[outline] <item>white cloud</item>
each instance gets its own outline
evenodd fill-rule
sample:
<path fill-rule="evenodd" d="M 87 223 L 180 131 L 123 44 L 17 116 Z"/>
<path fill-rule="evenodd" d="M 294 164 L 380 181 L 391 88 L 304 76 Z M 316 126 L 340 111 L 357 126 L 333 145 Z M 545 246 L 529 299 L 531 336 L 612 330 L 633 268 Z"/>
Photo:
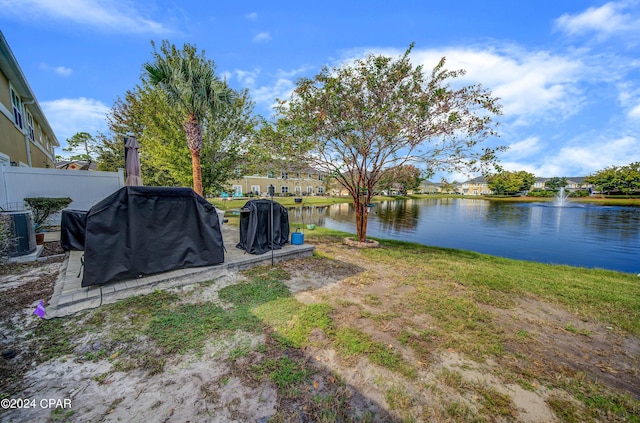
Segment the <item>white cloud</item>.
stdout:
<path fill-rule="evenodd" d="M 66 145 L 65 140 L 69 138 L 78 132 L 87 132 L 93 134 L 97 132 L 106 130 L 106 116 L 110 108 L 98 100 L 82 97 L 74 99 L 65 98 L 49 101 L 45 101 L 40 103 L 47 118 L 62 147 Z"/>
<path fill-rule="evenodd" d="M 74 71 L 72 69 L 64 66 L 51 66 L 45 63 L 41 63 L 40 68 L 46 71 L 51 71 L 55 73 L 60 76 L 66 77 L 71 75 Z"/>
<path fill-rule="evenodd" d="M 59 66 L 55 68 L 55 71 L 58 75 L 63 76 L 67 76 L 71 75 L 73 69 L 62 66 Z"/>
<path fill-rule="evenodd" d="M 172 32 L 162 24 L 144 16 L 127 2 L 121 2 L 110 0 L 21 0 L 17 2 L 12 0 L 0 0 L 0 14 L 11 16 L 26 20 L 54 20 L 71 22 L 77 25 L 88 26 L 105 31 L 122 33 L 157 34 L 165 35 Z"/>
<path fill-rule="evenodd" d="M 555 23 L 557 28 L 571 35 L 575 35 L 589 33 L 596 33 L 600 39 L 604 39 L 614 35 L 629 35 L 629 33 L 640 34 L 640 17 L 638 11 L 635 7 L 638 1 L 613 1 L 605 4 L 599 7 L 590 7 L 585 11 L 576 15 L 564 14 L 557 19 Z"/>
<path fill-rule="evenodd" d="M 271 40 L 271 36 L 270 36 L 269 32 L 260 32 L 253 37 L 253 41 L 254 43 L 258 43 L 267 42 Z"/>
<path fill-rule="evenodd" d="M 305 65 L 295 69 L 290 70 L 286 70 L 278 69 L 276 72 L 276 76 L 279 78 L 293 78 L 300 75 L 304 74 L 313 69 L 313 67 Z"/>
<path fill-rule="evenodd" d="M 308 66 L 302 66 L 298 68 L 289 70 L 278 69 L 275 74 L 267 75 L 263 74 L 259 68 L 250 71 L 237 69 L 233 71 L 228 71 L 222 74 L 229 80 L 236 79 L 243 86 L 249 88 L 253 99 L 257 104 L 266 109 L 270 109 L 274 107 L 276 98 L 283 100 L 290 97 L 295 87 L 295 78 L 308 72 L 312 68 Z"/>
<path fill-rule="evenodd" d="M 515 124 L 526 125 L 542 120 L 556 120 L 565 118 L 577 112 L 583 99 L 579 84 L 580 80 L 586 77 L 585 66 L 581 61 L 541 51 L 529 52 L 517 48 L 493 49 L 480 49 L 451 48 L 440 50 L 416 50 L 411 57 L 417 64 L 422 64 L 427 72 L 445 56 L 447 61 L 445 65 L 447 69 L 464 69 L 468 72 L 461 80 L 467 83 L 480 83 L 492 91 L 493 95 L 500 98 L 505 118 L 514 120 Z"/>
<path fill-rule="evenodd" d="M 503 155 L 511 159 L 517 159 L 529 157 L 540 152 L 541 148 L 540 141 L 537 137 L 530 137 L 526 139 L 518 142 L 513 143 L 508 146 L 510 148 Z"/>
<path fill-rule="evenodd" d="M 636 119 L 640 118 L 640 87 L 636 88 L 630 81 L 626 81 L 618 84 L 618 99 L 621 105 L 624 109 L 628 110 L 627 117 L 631 119 Z"/>
<path fill-rule="evenodd" d="M 582 169 L 584 173 L 589 173 L 613 165 L 625 165 L 631 162 L 640 160 L 640 151 L 638 148 L 639 140 L 631 136 L 624 136 L 616 139 L 601 139 L 579 145 L 566 146 L 560 149 L 557 155 L 557 160 L 561 160 L 565 162 L 571 163 Z"/>
<path fill-rule="evenodd" d="M 245 15 L 245 16 L 248 20 L 253 21 L 257 20 L 258 16 L 259 15 L 255 12 L 252 12 Z"/>
<path fill-rule="evenodd" d="M 556 151 L 549 150 L 540 155 L 540 160 L 536 161 L 522 157 L 523 161 L 514 160 L 501 162 L 502 166 L 507 170 L 515 171 L 520 170 L 525 170 L 539 177 L 568 176 L 584 176 L 612 165 L 625 165 L 635 161 L 640 161 L 640 150 L 636 147 L 640 143 L 640 139 L 633 136 L 623 136 L 616 138 L 601 137 L 594 139 L 574 139 L 570 144 Z"/>
<path fill-rule="evenodd" d="M 279 78 L 271 85 L 257 87 L 251 91 L 254 99 L 258 104 L 263 104 L 272 107 L 276 104 L 275 102 L 276 98 L 283 99 L 289 99 L 295 87 L 295 83 L 292 80 L 284 78 Z"/>
<path fill-rule="evenodd" d="M 467 72 L 458 81 L 467 84 L 480 83 L 486 88 L 492 91 L 493 95 L 500 98 L 505 119 L 512 120 L 515 125 L 529 125 L 542 121 L 557 121 L 568 117 L 578 112 L 585 99 L 581 84 L 597 75 L 599 70 L 586 65 L 581 59 L 553 54 L 545 51 L 529 51 L 513 46 L 497 47 L 472 48 L 456 47 L 437 49 L 426 49 L 414 48 L 411 54 L 412 63 L 422 65 L 425 73 L 429 73 L 439 62 L 442 57 L 446 57 L 445 68 L 450 70 L 463 69 Z M 367 54 L 379 54 L 392 57 L 400 57 L 405 51 L 390 49 L 355 49 L 344 52 L 338 64 L 350 62 Z M 610 79 L 614 73 L 610 72 L 605 76 Z"/>

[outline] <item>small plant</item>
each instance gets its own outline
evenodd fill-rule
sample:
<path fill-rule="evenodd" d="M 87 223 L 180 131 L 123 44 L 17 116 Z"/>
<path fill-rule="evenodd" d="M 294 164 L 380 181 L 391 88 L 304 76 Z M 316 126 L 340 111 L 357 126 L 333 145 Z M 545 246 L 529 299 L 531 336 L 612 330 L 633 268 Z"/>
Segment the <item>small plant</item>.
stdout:
<path fill-rule="evenodd" d="M 54 198 L 50 197 L 33 197 L 29 198 L 24 198 L 24 201 L 27 205 L 29 209 L 33 212 L 34 228 L 36 232 L 41 232 L 54 225 L 47 224 L 47 221 L 51 215 L 59 212 L 68 206 L 72 201 L 72 199 L 67 197 Z"/>

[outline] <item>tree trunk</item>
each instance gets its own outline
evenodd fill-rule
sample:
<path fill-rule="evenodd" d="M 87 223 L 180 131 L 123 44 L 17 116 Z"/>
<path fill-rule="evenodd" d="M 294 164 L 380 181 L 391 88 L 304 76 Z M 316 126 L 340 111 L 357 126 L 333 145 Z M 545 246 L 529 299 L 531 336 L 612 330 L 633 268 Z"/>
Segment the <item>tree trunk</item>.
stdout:
<path fill-rule="evenodd" d="M 200 158 L 200 154 L 202 147 L 202 130 L 194 114 L 190 114 L 184 126 L 187 144 L 191 155 L 192 160 L 193 190 L 199 195 L 203 196 L 202 174 Z"/>
<path fill-rule="evenodd" d="M 193 190 L 202 197 L 203 195 L 202 175 L 200 157 L 200 152 L 194 149 L 190 149 L 192 163 L 193 185 Z"/>
<path fill-rule="evenodd" d="M 368 210 L 367 206 L 366 197 L 364 202 L 362 198 L 354 198 L 354 205 L 356 212 L 356 235 L 359 242 L 366 242 L 366 237 L 368 218 Z"/>

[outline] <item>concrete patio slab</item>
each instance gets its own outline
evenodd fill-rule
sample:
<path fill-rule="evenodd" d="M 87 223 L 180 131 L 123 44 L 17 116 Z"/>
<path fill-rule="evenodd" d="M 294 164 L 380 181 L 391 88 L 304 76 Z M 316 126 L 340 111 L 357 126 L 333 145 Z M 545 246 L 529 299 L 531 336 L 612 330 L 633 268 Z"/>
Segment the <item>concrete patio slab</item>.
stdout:
<path fill-rule="evenodd" d="M 239 271 L 263 264 L 271 263 L 272 257 L 271 252 L 260 255 L 247 254 L 244 250 L 236 248 L 239 238 L 239 228 L 223 224 L 222 231 L 224 245 L 226 249 L 224 263 L 213 266 L 183 269 L 179 269 L 167 272 L 144 276 L 139 278 L 111 283 L 101 286 L 82 287 L 82 251 L 72 251 L 67 253 L 56 283 L 52 297 L 47 306 L 45 319 L 67 316 L 81 311 L 98 307 L 103 304 L 108 304 L 133 295 L 140 295 L 150 293 L 157 289 L 164 289 L 225 278 Z M 309 244 L 295 245 L 287 244 L 282 249 L 273 251 L 273 262 L 311 256 L 315 247 Z"/>

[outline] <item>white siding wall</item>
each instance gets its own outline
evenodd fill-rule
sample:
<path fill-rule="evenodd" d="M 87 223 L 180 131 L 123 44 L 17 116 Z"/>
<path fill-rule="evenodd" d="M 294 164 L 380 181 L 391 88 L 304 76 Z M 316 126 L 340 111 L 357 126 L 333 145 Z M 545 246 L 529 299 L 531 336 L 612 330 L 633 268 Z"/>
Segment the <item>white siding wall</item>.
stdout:
<path fill-rule="evenodd" d="M 79 210 L 88 210 L 96 203 L 124 186 L 124 173 L 122 169 L 117 172 L 86 171 L 0 166 L 0 207 L 9 210 L 22 209 L 23 198 L 32 197 L 68 197 L 73 200 L 68 208 Z"/>

